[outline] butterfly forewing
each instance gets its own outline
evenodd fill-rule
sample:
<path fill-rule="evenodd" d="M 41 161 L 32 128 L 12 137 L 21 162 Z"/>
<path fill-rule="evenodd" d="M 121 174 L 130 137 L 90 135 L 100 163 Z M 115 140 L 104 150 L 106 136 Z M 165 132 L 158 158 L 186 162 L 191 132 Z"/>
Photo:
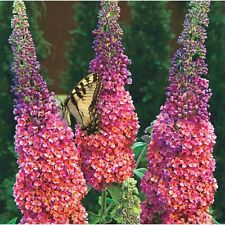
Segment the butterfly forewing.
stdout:
<path fill-rule="evenodd" d="M 70 96 L 69 96 L 65 102 L 65 105 L 70 113 L 76 118 L 76 121 L 82 125 L 82 128 L 90 132 L 95 131 L 99 128 L 98 127 L 99 116 L 97 112 L 96 105 L 98 101 L 99 95 L 102 88 L 102 84 L 100 80 L 100 78 L 98 74 L 89 74 L 88 76 L 81 80 L 78 84 L 73 90 Z"/>
<path fill-rule="evenodd" d="M 76 103 L 75 105 L 74 102 L 70 96 L 67 102 L 67 105 L 66 106 L 69 112 L 75 117 L 77 122 L 80 123 L 82 123 L 82 119 L 77 106 L 76 107 Z"/>

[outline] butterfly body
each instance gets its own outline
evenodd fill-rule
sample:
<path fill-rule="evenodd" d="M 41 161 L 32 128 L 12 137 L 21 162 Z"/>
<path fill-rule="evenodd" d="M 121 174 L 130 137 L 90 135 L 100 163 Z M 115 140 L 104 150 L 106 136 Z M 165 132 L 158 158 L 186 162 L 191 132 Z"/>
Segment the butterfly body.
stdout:
<path fill-rule="evenodd" d="M 64 116 L 69 113 L 75 117 L 76 121 L 80 124 L 81 124 L 83 130 L 86 130 L 88 134 L 94 133 L 98 130 L 99 120 L 99 115 L 96 107 L 102 87 L 102 84 L 99 75 L 95 73 L 91 73 L 86 77 L 79 82 L 76 87 L 72 90 L 71 94 L 67 97 L 64 103 Z"/>

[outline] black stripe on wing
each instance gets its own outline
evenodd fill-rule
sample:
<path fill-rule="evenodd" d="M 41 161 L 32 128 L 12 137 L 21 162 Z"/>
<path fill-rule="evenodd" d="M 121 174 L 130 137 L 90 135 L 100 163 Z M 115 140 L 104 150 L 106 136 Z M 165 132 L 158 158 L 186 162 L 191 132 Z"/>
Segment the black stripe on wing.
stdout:
<path fill-rule="evenodd" d="M 93 74 L 90 74 L 79 82 L 76 87 L 72 90 L 71 95 L 66 99 L 65 104 L 65 105 L 70 113 L 74 116 L 77 121 L 77 122 L 81 121 L 82 129 L 87 131 L 87 133 L 93 133 L 97 131 L 98 130 L 99 116 L 98 112 L 96 107 L 102 87 L 102 82 L 101 84 L 100 76 L 97 74 L 91 73 Z M 91 98 L 90 102 L 86 102 L 84 101 L 89 101 L 85 99 L 89 99 Z M 75 111 L 73 107 L 75 107 Z"/>

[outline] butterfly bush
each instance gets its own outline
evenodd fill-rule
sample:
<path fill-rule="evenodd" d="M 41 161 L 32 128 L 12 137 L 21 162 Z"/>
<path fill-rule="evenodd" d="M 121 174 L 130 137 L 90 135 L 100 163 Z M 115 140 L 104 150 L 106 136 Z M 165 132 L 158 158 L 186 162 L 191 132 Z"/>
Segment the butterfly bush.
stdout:
<path fill-rule="evenodd" d="M 18 161 L 19 167 L 19 171 L 16 177 L 16 182 L 14 188 L 14 194 L 16 203 L 23 215 L 20 223 L 87 223 L 86 218 L 87 214 L 80 202 L 86 193 L 87 189 L 83 175 L 79 166 L 79 155 L 77 150 L 73 141 L 73 132 L 61 119 L 55 103 L 53 99 L 53 93 L 49 92 L 45 83 L 39 73 L 40 66 L 35 53 L 35 47 L 29 29 L 29 25 L 27 19 L 25 6 L 22 1 L 16 0 L 13 6 L 12 33 L 9 40 L 12 46 L 13 56 L 12 70 L 15 75 L 14 85 L 12 89 L 15 95 L 14 110 L 15 118 L 17 122 L 15 138 L 15 149 L 19 156 Z"/>
<path fill-rule="evenodd" d="M 176 53 L 172 61 L 172 67 L 169 73 L 169 86 L 166 94 L 167 98 L 164 106 L 162 106 L 160 113 L 153 125 L 153 131 L 147 155 L 148 163 L 148 170 L 145 174 L 141 183 L 142 191 L 147 195 L 147 200 L 142 203 L 142 208 L 141 223 L 192 223 L 196 224 L 203 223 L 213 223 L 212 218 L 209 212 L 209 207 L 214 201 L 214 194 L 217 187 L 216 181 L 213 175 L 215 164 L 212 153 L 216 138 L 213 127 L 209 120 L 208 103 L 211 96 L 208 80 L 201 76 L 207 75 L 207 66 L 205 62 L 206 53 L 206 49 L 204 45 L 206 38 L 206 30 L 208 23 L 209 1 L 194 1 L 190 3 L 190 7 L 185 19 L 183 31 L 178 41 L 182 46 Z"/>
<path fill-rule="evenodd" d="M 103 87 L 97 107 L 100 117 L 100 130 L 95 134 L 88 135 L 77 126 L 76 133 L 76 140 L 83 162 L 83 170 L 86 179 L 95 189 L 102 190 L 107 186 L 115 182 L 121 183 L 132 175 L 132 171 L 134 167 L 134 156 L 131 147 L 136 137 L 138 128 L 138 121 L 136 113 L 134 111 L 134 106 L 130 94 L 125 90 L 124 85 L 131 83 L 130 73 L 127 68 L 130 63 L 128 57 L 124 55 L 121 41 L 122 31 L 117 21 L 119 17 L 120 10 L 116 1 L 103 1 L 100 8 L 98 25 L 97 29 L 93 32 L 95 36 L 94 44 L 94 48 L 96 55 L 95 59 L 90 62 L 90 71 L 100 75 Z"/>

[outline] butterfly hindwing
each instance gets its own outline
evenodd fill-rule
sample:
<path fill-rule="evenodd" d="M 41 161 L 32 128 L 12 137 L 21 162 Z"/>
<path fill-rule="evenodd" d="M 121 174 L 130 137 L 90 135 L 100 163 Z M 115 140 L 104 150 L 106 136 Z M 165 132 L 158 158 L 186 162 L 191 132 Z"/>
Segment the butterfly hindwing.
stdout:
<path fill-rule="evenodd" d="M 91 73 L 93 74 L 90 74 L 79 82 L 77 86 L 73 89 L 70 96 L 68 96 L 65 102 L 65 105 L 68 110 L 75 118 L 77 122 L 81 124 L 83 129 L 88 131 L 90 133 L 95 132 L 98 128 L 99 116 L 97 112 L 96 106 L 102 87 L 102 83 L 101 83 L 99 75 L 97 74 Z"/>

